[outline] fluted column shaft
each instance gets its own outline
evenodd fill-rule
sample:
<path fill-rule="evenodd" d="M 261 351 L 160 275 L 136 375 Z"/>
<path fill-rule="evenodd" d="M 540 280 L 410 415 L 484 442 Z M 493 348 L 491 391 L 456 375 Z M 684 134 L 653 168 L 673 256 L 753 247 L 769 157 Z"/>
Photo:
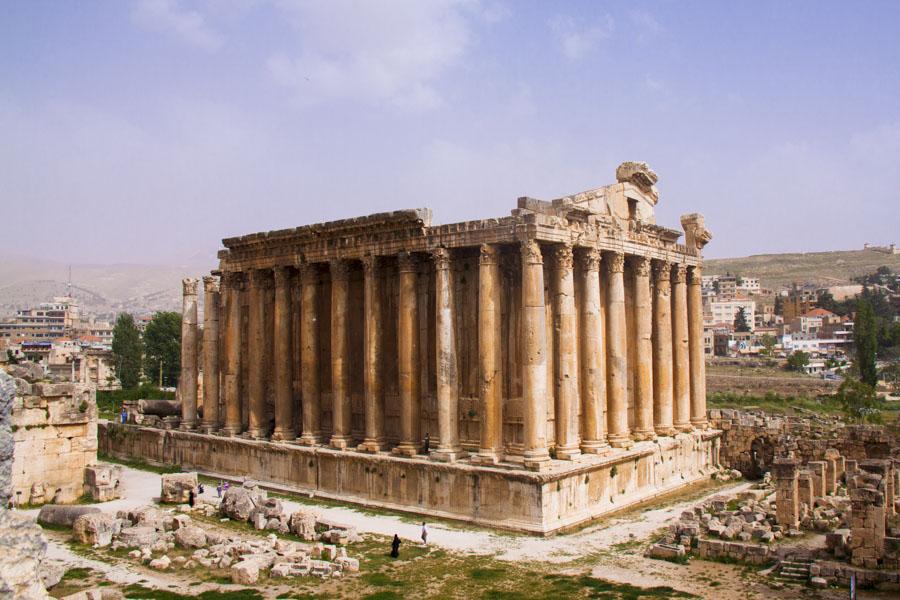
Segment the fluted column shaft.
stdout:
<path fill-rule="evenodd" d="M 625 259 L 623 253 L 614 252 L 604 262 L 607 268 L 607 323 L 607 368 L 608 442 L 615 447 L 627 447 L 630 443 L 627 407 L 627 348 L 625 302 L 624 269 Z"/>
<path fill-rule="evenodd" d="M 300 442 L 306 445 L 318 445 L 321 440 L 321 428 L 320 415 L 321 411 L 319 373 L 318 292 L 318 283 L 319 273 L 317 264 L 305 263 L 301 267 L 300 275 L 301 283 L 301 317 L 300 321 L 301 367 L 302 431 Z"/>
<path fill-rule="evenodd" d="M 332 363 L 332 393 L 333 401 L 331 446 L 345 450 L 351 441 L 350 429 L 351 421 L 349 345 L 347 321 L 348 317 L 349 277 L 348 264 L 343 260 L 332 260 L 331 265 L 331 341 Z"/>
<path fill-rule="evenodd" d="M 703 338 L 703 314 L 701 285 L 702 281 L 702 271 L 699 266 L 689 268 L 688 302 L 689 344 L 691 385 L 690 383 L 691 424 L 697 428 L 707 428 L 706 399 L 705 360 Z"/>
<path fill-rule="evenodd" d="M 665 262 L 657 262 L 655 270 L 655 294 L 653 307 L 654 323 L 653 357 L 654 365 L 654 427 L 658 435 L 670 436 L 674 434 L 673 383 L 671 303 L 670 264 Z"/>
<path fill-rule="evenodd" d="M 475 460 L 482 463 L 494 463 L 502 459 L 503 450 L 502 433 L 502 365 L 501 342 L 501 295 L 500 262 L 499 249 L 494 245 L 482 244 L 479 261 L 478 351 L 479 363 L 479 393 L 482 405 L 480 448 Z"/>
<path fill-rule="evenodd" d="M 398 257 L 399 294 L 398 321 L 398 369 L 400 404 L 400 441 L 394 452 L 401 455 L 414 456 L 418 453 L 420 445 L 420 435 L 419 431 L 421 395 L 420 390 L 418 291 L 418 262 L 410 253 L 403 252 Z"/>
<path fill-rule="evenodd" d="M 261 269 L 251 271 L 249 297 L 250 306 L 248 336 L 249 383 L 248 387 L 249 405 L 248 438 L 264 438 L 267 432 L 265 397 L 266 391 L 266 373 L 267 363 L 265 359 L 266 353 L 266 289 L 272 285 L 270 271 Z"/>
<path fill-rule="evenodd" d="M 522 328 L 524 451 L 525 467 L 533 469 L 541 469 L 549 460 L 546 431 L 547 423 L 547 358 L 546 315 L 543 274 L 543 259 L 540 246 L 535 240 L 522 241 L 521 248 L 522 276 Z"/>
<path fill-rule="evenodd" d="M 581 342 L 580 347 L 581 375 L 579 380 L 581 385 L 581 448 L 582 452 L 596 454 L 608 447 L 606 440 L 606 417 L 605 413 L 606 393 L 606 370 L 602 355 L 602 346 L 605 338 L 601 313 L 600 280 L 599 273 L 602 253 L 596 248 L 589 248 L 580 256 L 583 297 L 581 305 Z"/>
<path fill-rule="evenodd" d="M 358 449 L 369 452 L 380 452 L 384 445 L 384 403 L 382 381 L 382 336 L 380 288 L 379 282 L 380 278 L 379 257 L 372 255 L 363 258 L 364 276 L 364 336 L 365 340 L 364 365 L 365 439 Z"/>
<path fill-rule="evenodd" d="M 222 281 L 226 285 L 224 294 L 226 309 L 225 322 L 225 352 L 224 403 L 225 415 L 222 433 L 226 435 L 239 435 L 242 429 L 240 386 L 241 344 L 241 291 L 243 284 L 243 278 L 241 273 L 227 273 Z"/>
<path fill-rule="evenodd" d="M 556 429 L 556 457 L 560 459 L 573 459 L 580 455 L 579 387 L 577 331 L 578 327 L 574 291 L 573 252 L 572 247 L 566 244 L 556 249 L 555 254 L 554 286 L 556 309 L 557 344 L 555 346 L 558 364 L 556 387 L 557 392 Z"/>
<path fill-rule="evenodd" d="M 220 296 L 219 284 L 216 278 L 212 276 L 205 276 L 203 280 L 204 286 L 204 318 L 203 341 L 203 409 L 202 428 L 205 433 L 211 433 L 218 429 L 219 423 L 219 328 Z"/>
<path fill-rule="evenodd" d="M 275 429 L 272 436 L 273 440 L 283 441 L 295 439 L 293 395 L 292 391 L 292 367 L 293 347 L 291 290 L 293 286 L 292 271 L 289 267 L 275 267 L 274 340 L 275 417 Z"/>
<path fill-rule="evenodd" d="M 655 439 L 654 420 L 653 348 L 652 339 L 653 334 L 652 319 L 652 301 L 650 285 L 650 258 L 640 256 L 633 258 L 635 305 L 635 331 L 637 348 L 635 370 L 635 430 L 632 434 L 635 440 Z"/>
<path fill-rule="evenodd" d="M 181 336 L 181 364 L 179 393 L 181 398 L 182 414 L 181 429 L 192 430 L 197 427 L 198 355 L 198 339 L 197 278 L 184 278 L 183 283 L 183 302 Z"/>
<path fill-rule="evenodd" d="M 679 264 L 672 267 L 672 282 L 673 286 L 672 301 L 673 357 L 674 411 L 674 426 L 680 431 L 692 431 L 692 426 L 690 420 L 690 372 L 686 270 L 684 265 Z"/>
<path fill-rule="evenodd" d="M 431 454 L 435 459 L 452 461 L 459 457 L 460 451 L 458 427 L 458 375 L 454 318 L 455 306 L 452 287 L 451 254 L 447 248 L 438 248 L 434 251 L 436 296 L 436 365 L 439 441 L 438 448 Z"/>

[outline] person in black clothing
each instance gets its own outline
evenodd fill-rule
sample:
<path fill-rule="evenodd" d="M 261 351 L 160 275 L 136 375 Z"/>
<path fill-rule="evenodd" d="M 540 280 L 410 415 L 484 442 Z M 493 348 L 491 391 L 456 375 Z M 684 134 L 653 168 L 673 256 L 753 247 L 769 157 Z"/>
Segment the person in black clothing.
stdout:
<path fill-rule="evenodd" d="M 191 508 L 195 507 L 194 506 L 195 499 L 195 495 L 193 490 L 192 489 L 189 493 L 188 503 Z"/>
<path fill-rule="evenodd" d="M 401 542 L 399 537 L 396 533 L 391 544 L 391 551 L 390 556 L 393 558 L 399 558 L 399 549 Z"/>

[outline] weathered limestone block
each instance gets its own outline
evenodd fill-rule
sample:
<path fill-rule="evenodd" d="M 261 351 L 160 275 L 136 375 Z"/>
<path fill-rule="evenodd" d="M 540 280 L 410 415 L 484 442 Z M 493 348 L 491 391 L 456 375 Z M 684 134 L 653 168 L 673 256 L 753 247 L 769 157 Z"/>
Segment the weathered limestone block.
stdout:
<path fill-rule="evenodd" d="M 102 546 L 107 546 L 111 544 L 113 536 L 119 533 L 121 528 L 121 521 L 111 514 L 103 513 L 89 513 L 78 517 L 73 524 L 73 531 L 78 541 L 84 544 Z"/>
<path fill-rule="evenodd" d="M 186 526 L 178 529 L 175 533 L 175 544 L 184 548 L 204 548 L 207 544 L 207 538 L 205 530 L 196 526 Z"/>
<path fill-rule="evenodd" d="M 161 492 L 160 501 L 164 503 L 176 503 L 180 504 L 188 502 L 190 493 L 197 489 L 198 481 L 197 473 L 181 473 L 163 474 L 161 480 Z"/>
<path fill-rule="evenodd" d="M 311 511 L 300 510 L 292 514 L 289 521 L 289 531 L 306 541 L 313 541 L 317 538 L 316 525 L 317 514 Z"/>
<path fill-rule="evenodd" d="M 70 528 L 73 527 L 75 520 L 82 515 L 102 512 L 99 508 L 90 506 L 74 505 L 55 505 L 47 504 L 42 506 L 38 514 L 37 523 L 44 525 L 61 526 Z"/>
<path fill-rule="evenodd" d="M 39 527 L 26 517 L 11 511 L 0 509 L 0 580 L 0 598 L 10 598 L 32 600 L 49 598 L 39 574 L 39 570 L 46 551 L 46 542 Z"/>
<path fill-rule="evenodd" d="M 232 582 L 236 584 L 249 585 L 254 584 L 258 581 L 260 568 L 259 563 L 254 560 L 243 560 L 231 566 L 231 576 Z"/>
<path fill-rule="evenodd" d="M 246 483 L 241 487 L 232 487 L 227 490 L 220 505 L 220 510 L 223 515 L 235 520 L 244 521 L 249 520 L 254 509 L 266 500 L 266 492 L 255 485 L 251 483 Z"/>
<path fill-rule="evenodd" d="M 133 527 L 127 527 L 122 529 L 116 538 L 118 542 L 129 548 L 138 548 L 147 546 L 151 546 L 159 540 L 159 534 L 153 527 L 143 526 L 135 526 Z"/>
<path fill-rule="evenodd" d="M 122 470 L 121 466 L 106 464 L 99 464 L 97 465 L 89 466 L 85 468 L 85 494 L 88 494 L 95 501 L 103 502 L 116 499 L 120 497 L 120 482 Z"/>

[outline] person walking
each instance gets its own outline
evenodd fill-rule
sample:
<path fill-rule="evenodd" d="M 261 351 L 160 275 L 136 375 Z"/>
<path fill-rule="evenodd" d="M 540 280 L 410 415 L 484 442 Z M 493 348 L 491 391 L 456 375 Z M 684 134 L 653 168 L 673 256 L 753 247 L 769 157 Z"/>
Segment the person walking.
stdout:
<path fill-rule="evenodd" d="M 390 556 L 393 558 L 399 558 L 399 549 L 401 542 L 399 535 L 395 534 L 392 541 L 391 546 L 391 551 Z"/>
<path fill-rule="evenodd" d="M 428 530 L 425 522 L 422 522 L 421 533 L 421 537 L 423 544 L 423 545 L 427 545 Z"/>
<path fill-rule="evenodd" d="M 222 482 L 220 481 L 216 488 L 217 492 L 217 497 L 220 498 L 221 498 L 222 490 Z"/>

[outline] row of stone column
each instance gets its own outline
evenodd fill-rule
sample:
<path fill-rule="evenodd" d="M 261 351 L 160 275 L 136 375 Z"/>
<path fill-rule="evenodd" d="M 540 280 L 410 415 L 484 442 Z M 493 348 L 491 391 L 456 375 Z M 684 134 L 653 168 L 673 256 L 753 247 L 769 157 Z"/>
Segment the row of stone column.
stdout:
<path fill-rule="evenodd" d="M 554 247 L 554 308 L 558 318 L 556 420 L 556 457 L 564 459 L 662 435 L 706 425 L 700 269 L 634 256 L 632 260 L 635 335 L 634 430 L 628 428 L 625 254 L 563 245 Z M 275 440 L 295 440 L 292 392 L 292 315 L 290 267 L 249 272 L 248 395 L 249 437 L 266 436 L 265 363 L 273 361 L 275 396 Z M 220 290 L 214 277 L 205 277 L 203 430 L 235 435 L 242 432 L 240 387 L 241 293 L 246 280 L 241 273 L 225 273 Z M 524 455 L 526 467 L 538 467 L 549 459 L 547 437 L 548 359 L 543 253 L 540 244 L 530 239 L 520 245 Z M 473 461 L 492 463 L 503 457 L 500 249 L 497 245 L 482 245 L 479 262 L 478 344 L 479 394 L 483 405 L 480 448 Z M 440 460 L 455 460 L 460 454 L 458 423 L 458 381 L 450 250 L 435 249 L 436 366 L 439 442 L 431 455 Z M 414 456 L 421 446 L 417 279 L 417 256 L 399 253 L 398 362 L 400 405 L 400 440 L 393 452 Z M 365 310 L 364 355 L 365 437 L 358 449 L 375 453 L 385 449 L 382 380 L 382 330 L 377 256 L 363 257 Z M 330 262 L 331 298 L 332 447 L 343 449 L 351 443 L 348 326 L 349 262 L 340 258 Z M 318 352 L 317 304 L 318 264 L 300 266 L 300 347 L 302 414 L 300 443 L 321 444 L 319 377 Z M 185 280 L 182 367 L 183 425 L 190 429 L 196 425 L 196 280 Z M 218 415 L 220 347 L 224 350 L 224 415 Z M 574 259 L 581 261 L 581 315 L 576 314 Z M 266 343 L 266 305 L 274 304 L 274 340 Z M 605 282 L 605 307 L 601 307 L 601 282 Z"/>

